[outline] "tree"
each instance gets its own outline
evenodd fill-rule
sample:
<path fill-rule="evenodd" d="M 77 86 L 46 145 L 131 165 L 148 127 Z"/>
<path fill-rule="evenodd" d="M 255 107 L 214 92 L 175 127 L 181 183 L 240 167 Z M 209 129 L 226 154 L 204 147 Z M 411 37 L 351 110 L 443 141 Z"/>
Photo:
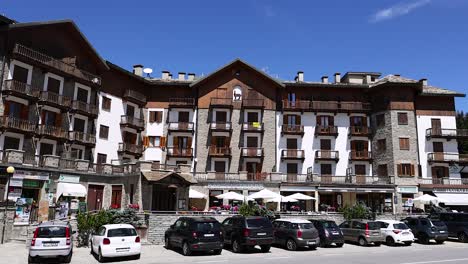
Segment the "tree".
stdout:
<path fill-rule="evenodd" d="M 457 111 L 456 118 L 457 128 L 460 129 L 467 129 L 468 131 L 468 113 L 465 113 L 462 111 L 458 112 Z M 468 154 L 468 141 L 460 140 L 458 142 L 458 149 L 460 154 Z"/>

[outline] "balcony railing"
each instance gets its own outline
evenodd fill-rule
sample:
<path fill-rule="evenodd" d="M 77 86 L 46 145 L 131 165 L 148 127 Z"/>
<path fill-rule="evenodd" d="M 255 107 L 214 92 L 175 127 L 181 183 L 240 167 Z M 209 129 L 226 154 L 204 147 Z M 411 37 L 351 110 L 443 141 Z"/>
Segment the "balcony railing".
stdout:
<path fill-rule="evenodd" d="M 167 154 L 168 156 L 177 157 L 182 157 L 191 158 L 193 155 L 193 149 L 191 148 L 186 148 L 172 147 L 168 147 L 167 150 Z"/>
<path fill-rule="evenodd" d="M 371 105 L 370 103 L 362 102 L 339 102 L 341 111 L 358 112 L 367 112 L 371 110 Z"/>
<path fill-rule="evenodd" d="M 264 106 L 264 99 L 243 99 L 242 102 L 242 107 L 245 108 L 263 108 Z"/>
<path fill-rule="evenodd" d="M 28 120 L 25 120 L 13 117 L 5 116 L 0 116 L 0 127 L 4 129 L 9 129 L 22 131 L 27 132 L 35 132 L 36 128 L 36 123 L 32 122 Z"/>
<path fill-rule="evenodd" d="M 315 159 L 318 160 L 335 160 L 335 161 L 339 160 L 339 153 L 338 151 L 326 150 L 317 150 L 315 153 Z"/>
<path fill-rule="evenodd" d="M 364 185 L 389 185 L 394 184 L 394 177 L 390 176 L 379 176 L 357 175 L 340 176 L 330 175 L 318 175 L 314 178 L 314 182 L 322 184 L 341 184 Z"/>
<path fill-rule="evenodd" d="M 263 123 L 257 122 L 244 122 L 242 125 L 242 129 L 243 131 L 252 132 L 259 132 L 263 131 Z"/>
<path fill-rule="evenodd" d="M 6 80 L 4 83 L 3 90 L 4 92 L 8 92 L 19 96 L 24 96 L 30 98 L 35 98 L 39 97 L 40 89 L 19 81 L 13 80 Z"/>
<path fill-rule="evenodd" d="M 372 160 L 372 155 L 371 151 L 358 151 L 352 150 L 349 154 L 349 159 L 351 160 L 355 160 L 359 161 L 360 160 L 364 161 L 368 161 Z"/>
<path fill-rule="evenodd" d="M 230 131 L 231 129 L 231 122 L 213 122 L 211 123 L 210 124 L 210 130 L 215 131 Z"/>
<path fill-rule="evenodd" d="M 428 155 L 427 158 L 429 163 L 437 162 L 440 163 L 457 163 L 459 160 L 459 154 L 457 153 L 436 152 L 432 152 L 427 154 Z"/>
<path fill-rule="evenodd" d="M 451 129 L 433 128 L 430 128 L 426 129 L 426 137 L 429 138 L 437 138 L 456 139 L 468 139 L 468 129 Z"/>
<path fill-rule="evenodd" d="M 232 107 L 233 98 L 211 98 L 210 101 L 210 106 L 213 107 Z"/>
<path fill-rule="evenodd" d="M 303 135 L 304 133 L 304 127 L 303 125 L 289 124 L 283 124 L 282 127 L 282 131 L 281 129 L 282 134 L 290 134 Z"/>
<path fill-rule="evenodd" d="M 183 108 L 193 108 L 195 105 L 195 99 L 193 98 L 169 98 L 169 106 L 171 107 L 178 108 L 176 107 Z"/>
<path fill-rule="evenodd" d="M 171 131 L 189 132 L 193 132 L 194 130 L 194 123 L 192 122 L 170 122 L 168 126 L 168 130 Z"/>
<path fill-rule="evenodd" d="M 16 44 L 13 51 L 14 54 L 19 55 L 26 58 L 41 64 L 55 69 L 93 84 L 101 85 L 101 78 L 98 76 L 81 69 L 80 69 L 75 66 L 49 56 L 24 46 L 20 44 Z"/>
<path fill-rule="evenodd" d="M 67 108 L 70 107 L 72 101 L 70 97 L 61 95 L 48 91 L 41 91 L 40 93 L 39 100 L 40 102 L 53 104 L 54 106 Z"/>
<path fill-rule="evenodd" d="M 263 157 L 264 153 L 263 148 L 251 147 L 243 147 L 245 148 L 241 148 L 241 156 L 244 157 L 255 157 L 260 158 L 258 157 Z"/>
<path fill-rule="evenodd" d="M 337 126 L 316 126 L 315 131 L 315 135 L 318 136 L 338 136 L 338 130 Z"/>
<path fill-rule="evenodd" d="M 283 110 L 292 111 L 301 111 L 308 110 L 310 107 L 310 103 L 312 102 L 305 100 L 299 100 L 295 101 L 283 100 L 282 103 Z"/>
<path fill-rule="evenodd" d="M 37 133 L 43 136 L 46 136 L 55 138 L 59 138 L 63 139 L 67 138 L 67 131 L 60 127 L 53 126 L 47 125 L 39 125 Z"/>
<path fill-rule="evenodd" d="M 313 178 L 306 174 L 299 174 L 295 173 L 291 174 L 286 173 L 281 175 L 281 180 L 282 182 L 291 183 L 311 183 L 313 180 Z"/>
<path fill-rule="evenodd" d="M 122 115 L 121 118 L 121 125 L 123 126 L 134 127 L 132 128 L 143 129 L 144 127 L 144 120 L 132 116 Z"/>
<path fill-rule="evenodd" d="M 77 131 L 70 131 L 69 134 L 70 140 L 85 144 L 96 144 L 96 135 Z"/>
<path fill-rule="evenodd" d="M 447 177 L 445 178 L 419 178 L 420 184 L 427 185 L 468 185 L 468 178 L 462 178 L 456 179 Z"/>
<path fill-rule="evenodd" d="M 128 89 L 124 92 L 124 96 L 123 97 L 128 100 L 133 101 L 139 104 L 145 104 L 147 100 L 147 99 L 145 95 L 134 90 Z"/>
<path fill-rule="evenodd" d="M 140 155 L 143 151 L 143 146 L 129 143 L 119 143 L 119 146 L 118 151 L 120 152 L 124 152 L 136 155 Z"/>
<path fill-rule="evenodd" d="M 288 159 L 292 159 L 301 160 L 305 159 L 305 155 L 304 150 L 298 149 L 284 149 L 286 150 L 281 150 L 281 159 L 283 160 Z"/>
<path fill-rule="evenodd" d="M 209 149 L 209 155 L 212 156 L 227 156 L 231 155 L 231 148 L 229 147 L 224 147 L 210 146 Z"/>
<path fill-rule="evenodd" d="M 273 181 L 271 174 L 264 172 L 251 173 L 245 171 L 237 173 L 213 172 L 199 172 L 195 173 L 194 177 L 197 181 L 201 182 L 218 181 L 257 181 L 268 182 Z M 279 182 L 281 179 L 276 180 Z"/>
<path fill-rule="evenodd" d="M 317 101 L 299 100 L 293 101 L 283 100 L 282 104 L 283 110 L 292 111 L 296 110 L 303 111 L 320 111 L 343 112 L 367 112 L 371 110 L 371 104 L 364 102 L 358 102 L 336 101 Z"/>
<path fill-rule="evenodd" d="M 371 135 L 371 128 L 366 126 L 350 126 L 349 132 L 349 136 L 356 136 L 367 137 Z"/>
<path fill-rule="evenodd" d="M 97 106 L 80 101 L 74 100 L 72 103 L 72 109 L 79 111 L 82 113 L 94 116 L 98 115 L 99 111 Z"/>

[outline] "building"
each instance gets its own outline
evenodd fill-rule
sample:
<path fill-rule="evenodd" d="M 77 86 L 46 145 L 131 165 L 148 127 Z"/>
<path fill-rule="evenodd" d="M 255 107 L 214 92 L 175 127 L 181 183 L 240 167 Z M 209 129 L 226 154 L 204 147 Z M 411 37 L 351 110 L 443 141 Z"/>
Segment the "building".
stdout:
<path fill-rule="evenodd" d="M 168 211 L 194 209 L 204 210 L 233 202 L 219 200 L 214 196 L 230 190 L 247 194 L 267 188 L 285 195 L 299 192 L 314 196 L 317 200 L 300 203 L 301 208 L 308 211 L 335 210 L 361 201 L 377 212 L 401 212 L 411 205 L 411 199 L 426 192 L 448 199 L 447 206 L 467 206 L 468 182 L 460 172 L 468 163 L 468 158 L 457 153 L 457 141 L 468 139 L 468 132 L 456 128 L 454 98 L 463 94 L 429 85 L 427 79 L 415 80 L 395 75 L 382 76 L 376 72 L 359 72 L 335 73 L 333 79 L 323 76 L 319 82 L 307 81 L 301 71 L 291 80 L 278 80 L 238 58 L 204 77 L 178 72 L 176 76 L 164 70 L 159 78 L 144 76 L 143 65 L 135 65 L 132 73 L 101 58 L 71 20 L 21 24 L 3 17 L 0 21 L 1 82 L 0 123 L 1 167 L 14 165 L 17 170 L 9 187 L 11 199 L 30 198 L 41 219 L 45 219 L 63 204 L 75 210 L 77 203 L 89 210 L 125 207 L 130 204 L 138 204 L 143 210 Z M 207 195 L 205 200 L 189 199 L 189 188 Z M 6 178 L 0 178 L 0 183 L 5 190 Z"/>

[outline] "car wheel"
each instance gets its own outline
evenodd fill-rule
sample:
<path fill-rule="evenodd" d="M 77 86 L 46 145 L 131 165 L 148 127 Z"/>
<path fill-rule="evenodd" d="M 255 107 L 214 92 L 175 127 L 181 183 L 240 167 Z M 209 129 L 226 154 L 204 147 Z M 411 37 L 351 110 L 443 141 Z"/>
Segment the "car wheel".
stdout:
<path fill-rule="evenodd" d="M 439 244 L 444 244 L 445 240 L 436 240 L 436 243 Z"/>
<path fill-rule="evenodd" d="M 327 240 L 323 239 L 320 239 L 320 247 L 325 248 L 329 246 L 330 244 L 325 241 Z"/>
<path fill-rule="evenodd" d="M 271 247 L 270 245 L 264 245 L 260 246 L 261 248 L 261 252 L 266 253 L 270 251 Z"/>
<path fill-rule="evenodd" d="M 134 256 L 133 259 L 135 260 L 139 260 L 141 258 L 141 254 L 138 254 Z"/>
<path fill-rule="evenodd" d="M 98 253 L 98 261 L 101 263 L 105 262 L 105 259 L 102 254 L 101 248 L 99 248 Z"/>
<path fill-rule="evenodd" d="M 183 243 L 182 251 L 184 256 L 189 256 L 193 253 L 192 252 L 188 243 L 186 242 Z"/>
<path fill-rule="evenodd" d="M 336 246 L 340 248 L 344 246 L 344 243 L 336 243 Z"/>
<path fill-rule="evenodd" d="M 412 244 L 412 242 L 410 241 L 406 242 L 404 242 L 405 246 L 411 246 Z"/>
<path fill-rule="evenodd" d="M 296 242 L 292 239 L 288 239 L 286 243 L 286 249 L 290 251 L 295 251 L 297 250 L 297 246 Z"/>
<path fill-rule="evenodd" d="M 216 255 L 220 255 L 222 253 L 222 249 L 217 249 L 213 251 L 213 254 Z"/>
<path fill-rule="evenodd" d="M 359 245 L 362 246 L 368 246 L 368 242 L 367 241 L 364 237 L 360 237 L 358 241 Z"/>
<path fill-rule="evenodd" d="M 426 234 L 422 233 L 421 232 L 418 236 L 418 239 L 419 243 L 424 244 L 428 244 L 429 242 L 429 238 Z"/>
<path fill-rule="evenodd" d="M 376 247 L 380 247 L 381 246 L 381 242 L 374 242 L 374 244 Z"/>
<path fill-rule="evenodd" d="M 35 262 L 35 258 L 30 256 L 28 256 L 28 264 L 36 263 Z"/>
<path fill-rule="evenodd" d="M 395 246 L 395 242 L 393 238 L 389 236 L 389 237 L 386 238 L 386 242 L 387 246 Z"/>
<path fill-rule="evenodd" d="M 171 249 L 171 245 L 170 242 L 169 237 L 165 237 L 165 248 L 167 249 Z"/>
<path fill-rule="evenodd" d="M 461 233 L 459 233 L 458 236 L 458 241 L 464 243 L 468 243 L 468 236 L 463 232 Z"/>
<path fill-rule="evenodd" d="M 232 249 L 234 253 L 241 253 L 243 250 L 239 240 L 238 239 L 234 239 L 236 240 L 233 240 L 232 245 Z"/>
<path fill-rule="evenodd" d="M 70 251 L 69 255 L 64 258 L 64 263 L 70 263 L 72 258 L 73 253 L 74 252 Z"/>

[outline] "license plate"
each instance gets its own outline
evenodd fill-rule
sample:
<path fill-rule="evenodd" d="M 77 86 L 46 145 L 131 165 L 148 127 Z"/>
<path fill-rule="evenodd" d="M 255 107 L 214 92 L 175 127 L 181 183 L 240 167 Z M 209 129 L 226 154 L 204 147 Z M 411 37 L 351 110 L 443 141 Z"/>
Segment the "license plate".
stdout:
<path fill-rule="evenodd" d="M 214 237 L 214 234 L 204 234 L 204 237 Z"/>
<path fill-rule="evenodd" d="M 41 245 L 44 247 L 57 247 L 58 245 L 58 243 L 45 243 Z"/>
<path fill-rule="evenodd" d="M 314 241 L 310 241 L 306 244 L 310 245 L 314 245 L 317 243 Z"/>
<path fill-rule="evenodd" d="M 440 231 L 440 233 L 445 233 L 447 231 Z"/>
<path fill-rule="evenodd" d="M 401 234 L 405 235 L 409 235 L 409 233 L 408 232 L 404 232 Z"/>
<path fill-rule="evenodd" d="M 257 235 L 261 236 L 265 236 L 267 234 L 265 233 L 257 233 Z"/>
<path fill-rule="evenodd" d="M 130 248 L 118 248 L 117 247 L 116 252 L 125 252 L 130 250 Z"/>
<path fill-rule="evenodd" d="M 332 232 L 333 235 L 338 235 L 340 233 L 336 232 Z"/>

